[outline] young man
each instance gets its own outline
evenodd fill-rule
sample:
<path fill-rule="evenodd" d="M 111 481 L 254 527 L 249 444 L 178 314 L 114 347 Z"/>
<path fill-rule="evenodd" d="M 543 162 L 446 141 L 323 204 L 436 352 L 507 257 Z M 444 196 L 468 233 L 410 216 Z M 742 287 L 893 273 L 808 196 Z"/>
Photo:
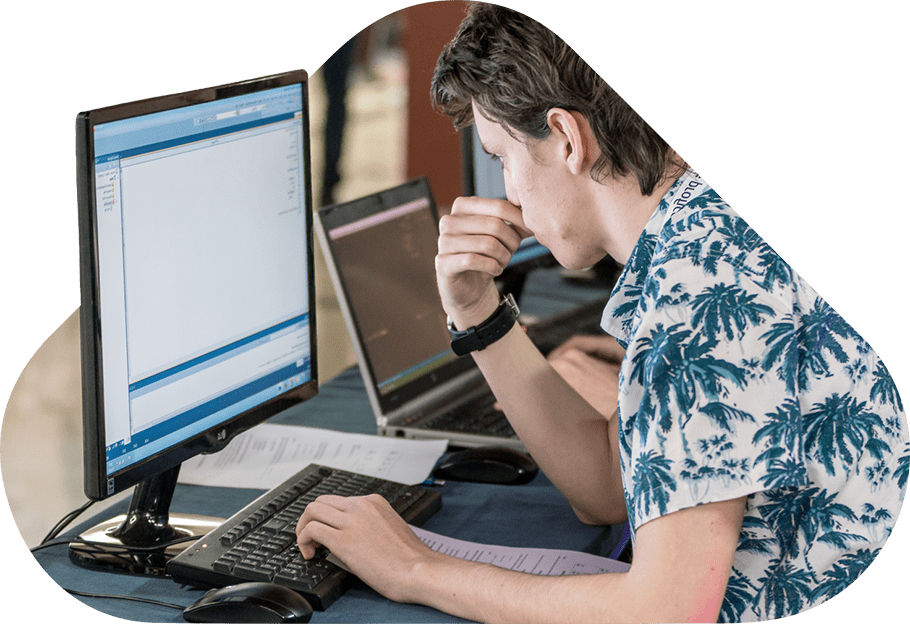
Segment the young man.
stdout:
<path fill-rule="evenodd" d="M 474 122 L 486 151 L 503 162 L 508 201 L 461 197 L 441 222 L 437 274 L 443 304 L 457 332 L 510 320 L 493 282 L 523 238 L 533 233 L 568 269 L 590 266 L 608 254 L 625 266 L 603 318 L 603 326 L 625 350 L 615 394 L 616 413 L 606 418 L 561 377 L 516 326 L 472 354 L 531 454 L 585 523 L 608 524 L 629 519 L 634 530 L 634 559 L 629 573 L 565 577 L 531 576 L 439 555 L 426 548 L 380 498 L 322 498 L 310 505 L 298 524 L 298 542 L 305 557 L 322 543 L 374 588 L 396 601 L 420 602 L 477 621 L 736 621 L 777 618 L 806 609 L 839 592 L 867 567 L 887 538 L 904 498 L 910 450 L 906 417 L 890 376 L 871 348 L 736 215 L 576 54 L 544 26 L 500 6 L 475 5 L 439 59 L 431 95 L 459 128 Z"/>

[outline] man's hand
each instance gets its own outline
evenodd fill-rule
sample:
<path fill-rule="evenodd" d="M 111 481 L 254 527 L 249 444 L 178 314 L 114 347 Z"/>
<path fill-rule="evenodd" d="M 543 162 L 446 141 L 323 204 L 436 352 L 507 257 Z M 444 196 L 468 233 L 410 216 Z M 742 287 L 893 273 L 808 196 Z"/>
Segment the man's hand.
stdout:
<path fill-rule="evenodd" d="M 555 370 L 588 402 L 607 418 L 611 418 L 617 409 L 619 369 L 625 352 L 612 336 L 604 335 L 575 335 L 553 351 L 546 357 Z"/>
<path fill-rule="evenodd" d="M 580 351 L 590 356 L 595 357 L 609 363 L 621 364 L 626 352 L 612 336 L 604 334 L 596 335 L 573 335 L 561 345 L 551 351 L 548 357 L 555 358 L 561 357 L 565 352 L 575 350 Z"/>
<path fill-rule="evenodd" d="M 507 201 L 470 197 L 455 199 L 451 214 L 441 217 L 438 253 L 436 260 L 437 279 L 443 306 L 458 328 L 463 329 L 480 323 L 490 315 L 500 303 L 492 278 L 501 274 L 524 238 L 533 234 L 524 227 L 521 210 Z"/>
<path fill-rule="evenodd" d="M 304 559 L 313 558 L 317 546 L 324 546 L 358 577 L 386 597 L 399 602 L 412 602 L 417 599 L 409 594 L 406 587 L 414 580 L 416 564 L 436 554 L 423 543 L 383 497 L 375 494 L 363 497 L 347 497 L 324 495 L 309 504 L 297 524 L 297 542 Z"/>

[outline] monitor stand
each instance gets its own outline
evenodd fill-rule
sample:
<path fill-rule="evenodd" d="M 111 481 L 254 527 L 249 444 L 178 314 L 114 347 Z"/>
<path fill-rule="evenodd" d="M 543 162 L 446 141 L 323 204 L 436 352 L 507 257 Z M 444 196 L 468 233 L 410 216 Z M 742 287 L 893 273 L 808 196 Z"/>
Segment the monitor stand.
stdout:
<path fill-rule="evenodd" d="M 168 546 L 169 543 L 182 538 L 201 537 L 220 525 L 224 519 L 190 515 L 170 515 L 169 508 L 180 470 L 180 465 L 150 478 L 137 485 L 131 500 L 129 511 L 99 524 L 79 536 L 88 543 L 74 543 L 70 545 L 70 557 L 77 565 L 104 570 L 151 576 L 163 576 L 166 562 L 193 544 L 191 540 Z"/>

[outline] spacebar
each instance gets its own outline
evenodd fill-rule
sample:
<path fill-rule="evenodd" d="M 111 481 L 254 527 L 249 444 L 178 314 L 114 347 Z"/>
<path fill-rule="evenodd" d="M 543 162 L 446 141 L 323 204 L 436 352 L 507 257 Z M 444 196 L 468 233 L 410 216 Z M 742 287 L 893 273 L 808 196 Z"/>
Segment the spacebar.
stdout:
<path fill-rule="evenodd" d="M 240 564 L 234 567 L 233 574 L 238 577 L 253 581 L 271 581 L 274 577 L 274 571 L 268 569 L 256 568 Z"/>

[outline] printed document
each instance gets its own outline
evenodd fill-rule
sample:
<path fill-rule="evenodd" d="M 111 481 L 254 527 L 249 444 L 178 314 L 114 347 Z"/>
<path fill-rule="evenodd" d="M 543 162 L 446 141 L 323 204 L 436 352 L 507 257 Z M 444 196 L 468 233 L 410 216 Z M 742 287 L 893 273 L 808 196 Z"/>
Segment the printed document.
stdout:
<path fill-rule="evenodd" d="M 447 440 L 414 440 L 338 432 L 325 429 L 265 423 L 236 436 L 221 452 L 210 455 L 200 455 L 183 462 L 178 482 L 196 485 L 266 489 L 276 486 L 311 463 L 323 465 L 411 485 L 423 482 L 446 449 Z"/>
<path fill-rule="evenodd" d="M 487 563 L 518 572 L 548 576 L 555 576 L 626 572 L 631 568 L 630 564 L 603 557 L 576 551 L 498 546 L 475 543 L 442 536 L 411 525 L 416 535 L 434 551 L 465 560 Z M 331 552 L 326 559 L 347 570 L 346 566 Z"/>
<path fill-rule="evenodd" d="M 577 551 L 496 546 L 480 544 L 446 537 L 412 526 L 416 535 L 434 551 L 462 559 L 492 564 L 506 569 L 533 574 L 549 576 L 592 574 L 611 572 L 624 572 L 631 568 L 629 564 L 611 559 Z"/>

